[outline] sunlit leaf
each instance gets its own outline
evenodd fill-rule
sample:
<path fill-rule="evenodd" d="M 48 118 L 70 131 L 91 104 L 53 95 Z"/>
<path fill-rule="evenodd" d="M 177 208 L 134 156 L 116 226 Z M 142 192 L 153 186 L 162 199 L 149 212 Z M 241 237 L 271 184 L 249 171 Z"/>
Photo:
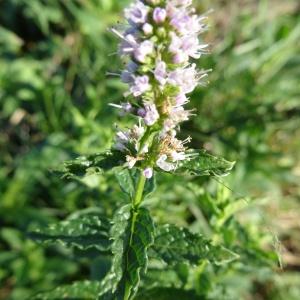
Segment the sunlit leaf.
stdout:
<path fill-rule="evenodd" d="M 212 263 L 220 265 L 221 264 L 230 262 L 238 258 L 238 255 L 227 249 L 221 246 L 216 246 L 211 243 L 211 241 L 198 234 L 194 234 L 184 228 L 180 228 L 172 225 L 157 226 L 156 232 L 155 241 L 150 251 L 151 256 L 156 258 L 161 259 L 169 265 L 173 265 L 184 262 L 194 265 L 198 264 L 200 260 L 207 260 Z"/>
<path fill-rule="evenodd" d="M 59 287 L 51 291 L 45 292 L 40 293 L 30 298 L 34 300 L 56 300 L 60 299 L 79 300 L 93 300 L 97 299 L 97 296 L 99 292 L 100 286 L 99 282 L 95 281 L 84 281 L 82 282 L 76 282 L 72 284 Z"/>

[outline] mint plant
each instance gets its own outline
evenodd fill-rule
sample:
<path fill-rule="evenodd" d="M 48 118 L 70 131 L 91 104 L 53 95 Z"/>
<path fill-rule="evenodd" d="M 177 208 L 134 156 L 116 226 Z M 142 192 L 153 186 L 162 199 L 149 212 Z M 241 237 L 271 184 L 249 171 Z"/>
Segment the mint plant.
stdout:
<path fill-rule="evenodd" d="M 193 233 L 186 228 L 178 227 L 174 224 L 162 224 L 155 222 L 145 200 L 156 188 L 156 176 L 160 173 L 169 173 L 175 176 L 189 177 L 204 176 L 226 176 L 233 167 L 234 163 L 212 155 L 203 150 L 187 148 L 191 138 L 187 137 L 183 140 L 178 137 L 181 123 L 187 120 L 196 113 L 193 109 L 185 109 L 189 101 L 188 95 L 207 77 L 207 72 L 198 70 L 195 61 L 207 50 L 207 45 L 202 43 L 198 37 L 207 29 L 205 22 L 206 16 L 197 16 L 190 0 L 145 0 L 132 3 L 125 11 L 126 25 L 124 29 L 113 28 L 112 32 L 120 38 L 121 42 L 119 53 L 125 61 L 126 69 L 117 75 L 129 86 L 124 102 L 110 104 L 120 110 L 120 116 L 132 118 L 136 122 L 131 128 L 123 129 L 118 127 L 112 148 L 105 152 L 79 158 L 73 161 L 66 162 L 60 172 L 67 178 L 88 176 L 92 174 L 103 176 L 107 173 L 113 173 L 128 202 L 115 212 L 112 220 L 96 211 L 88 211 L 75 214 L 65 221 L 31 232 L 30 236 L 37 241 L 47 244 L 60 242 L 63 246 L 83 251 L 93 251 L 99 256 L 110 257 L 110 269 L 101 280 L 78 282 L 36 295 L 35 299 L 101 299 L 108 300 L 153 299 L 163 299 L 164 289 L 171 286 L 177 286 L 177 299 L 194 299 L 202 293 L 198 291 L 194 291 L 189 283 L 189 269 L 198 274 L 199 281 L 203 276 L 202 272 L 206 265 L 218 266 L 229 263 L 240 256 L 216 240 L 211 240 L 200 234 Z M 229 218 L 222 210 L 228 214 L 224 203 L 219 207 L 208 198 L 203 197 L 208 209 L 213 208 L 219 213 L 219 224 L 224 224 Z M 154 293 L 158 289 L 159 297 Z M 182 276 L 186 279 L 180 283 Z"/>

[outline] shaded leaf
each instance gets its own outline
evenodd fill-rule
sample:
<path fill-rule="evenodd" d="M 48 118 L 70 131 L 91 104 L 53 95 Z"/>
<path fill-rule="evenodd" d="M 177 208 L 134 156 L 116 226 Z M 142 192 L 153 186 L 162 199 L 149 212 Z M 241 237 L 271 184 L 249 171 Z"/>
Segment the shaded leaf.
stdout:
<path fill-rule="evenodd" d="M 76 282 L 70 285 L 67 285 L 59 287 L 51 291 L 45 292 L 40 293 L 35 296 L 34 296 L 29 299 L 38 300 L 51 300 L 66 299 L 73 300 L 78 299 L 83 300 L 93 300 L 97 299 L 97 294 L 98 296 L 100 286 L 99 282 L 95 281 L 84 281 L 80 282 Z"/>
<path fill-rule="evenodd" d="M 63 167 L 61 169 L 55 170 L 57 173 L 62 175 L 68 178 L 74 178 L 79 177 L 96 174 L 100 174 L 104 171 L 110 170 L 118 166 L 121 166 L 124 162 L 124 156 L 121 152 L 117 151 L 107 151 L 102 153 L 85 156 L 78 157 L 77 159 L 65 162 Z"/>
<path fill-rule="evenodd" d="M 148 210 L 142 207 L 135 211 L 132 210 L 130 205 L 126 205 L 119 210 L 115 215 L 111 232 L 111 236 L 113 240 L 112 248 L 113 256 L 112 267 L 110 271 L 102 282 L 100 295 L 100 299 L 117 299 L 123 300 L 126 294 L 127 299 L 132 299 L 137 291 L 140 280 L 141 273 L 146 271 L 148 260 L 147 251 L 149 247 L 153 242 L 154 236 L 154 226 Z"/>
<path fill-rule="evenodd" d="M 143 289 L 140 291 L 135 299 L 138 300 L 171 300 L 175 299 L 186 300 L 199 300 L 200 298 L 193 291 L 189 291 L 182 289 L 172 287 L 168 288 L 162 288 L 158 287 L 156 288 L 143 290 Z"/>
<path fill-rule="evenodd" d="M 169 265 L 173 265 L 185 262 L 196 266 L 200 260 L 208 260 L 213 263 L 218 264 L 228 263 L 238 258 L 238 255 L 227 249 L 221 246 L 216 246 L 212 245 L 211 241 L 198 234 L 194 234 L 184 228 L 179 228 L 173 225 L 158 226 L 156 231 L 155 241 L 148 254 L 155 258 L 161 259 Z"/>
<path fill-rule="evenodd" d="M 101 218 L 96 215 L 84 215 L 77 218 L 64 221 L 49 225 L 48 227 L 39 229 L 33 232 L 30 232 L 29 235 L 33 240 L 46 244 L 50 244 L 58 242 L 68 247 L 72 246 L 80 249 L 84 249 L 95 248 L 101 251 L 105 251 L 109 250 L 110 246 L 109 235 L 109 222 L 105 218 Z"/>

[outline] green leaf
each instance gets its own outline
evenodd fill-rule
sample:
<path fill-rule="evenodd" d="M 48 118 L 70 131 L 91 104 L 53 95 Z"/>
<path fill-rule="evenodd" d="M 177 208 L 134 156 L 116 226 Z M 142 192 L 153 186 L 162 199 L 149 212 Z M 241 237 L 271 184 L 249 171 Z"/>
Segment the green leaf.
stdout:
<path fill-rule="evenodd" d="M 34 240 L 46 244 L 51 244 L 59 242 L 65 246 L 70 247 L 76 247 L 82 250 L 85 250 L 91 248 L 95 248 L 101 251 L 108 251 L 110 247 L 109 234 L 109 222 L 105 218 L 101 218 L 96 215 L 84 215 L 76 218 L 64 221 L 49 225 L 47 228 L 42 228 L 28 234 Z"/>
<path fill-rule="evenodd" d="M 173 225 L 157 226 L 156 232 L 155 241 L 148 254 L 155 258 L 161 259 L 169 265 L 175 265 L 179 263 L 188 263 L 191 265 L 197 265 L 200 260 L 207 260 L 218 265 L 230 262 L 238 258 L 238 255 L 227 249 L 221 246 L 216 246 L 212 245 L 211 241 L 198 234 L 194 234 L 184 228 L 179 228 Z"/>
<path fill-rule="evenodd" d="M 207 153 L 205 150 L 190 150 L 188 153 L 190 157 L 189 161 L 187 159 L 178 163 L 178 166 L 174 172 L 177 174 L 185 174 L 199 176 L 225 176 L 229 174 L 236 162 L 230 162 L 220 157 L 217 157 Z"/>
<path fill-rule="evenodd" d="M 86 156 L 82 156 L 70 161 L 66 161 L 61 169 L 55 170 L 55 172 L 62 175 L 67 178 L 74 178 L 86 176 L 96 174 L 100 174 L 104 171 L 107 171 L 124 164 L 124 156 L 121 152 L 117 151 L 107 151 L 102 153 Z"/>
<path fill-rule="evenodd" d="M 189 291 L 172 287 L 168 288 L 163 288 L 157 287 L 157 288 L 142 290 L 140 291 L 135 299 L 138 300 L 172 300 L 176 299 L 185 300 L 199 300 L 200 298 L 193 291 Z"/>
<path fill-rule="evenodd" d="M 133 299 L 139 285 L 141 273 L 145 272 L 147 267 L 148 261 L 147 251 L 154 239 L 154 225 L 148 210 L 146 208 L 140 207 L 137 211 L 133 211 L 130 205 L 126 205 L 119 210 L 116 214 L 113 221 L 113 226 L 111 232 L 111 236 L 113 240 L 112 248 L 113 256 L 112 267 L 110 271 L 102 282 L 100 295 L 100 299 L 116 299 L 120 300 L 127 299 Z"/>
<path fill-rule="evenodd" d="M 40 293 L 30 298 L 34 300 L 51 300 L 66 299 L 73 300 L 78 299 L 83 300 L 93 300 L 97 299 L 97 295 L 99 294 L 100 283 L 96 281 L 85 281 L 81 282 L 76 282 L 72 284 L 59 287 L 51 291 L 45 292 Z"/>
<path fill-rule="evenodd" d="M 134 197 L 135 191 L 138 181 L 140 174 L 140 170 L 136 168 L 131 169 L 125 168 L 127 169 L 117 169 L 115 173 L 115 175 L 121 188 L 124 193 L 128 195 L 131 200 Z M 155 176 L 152 176 L 152 178 L 147 180 L 145 184 L 144 191 L 144 195 L 148 195 L 154 191 L 156 187 Z"/>

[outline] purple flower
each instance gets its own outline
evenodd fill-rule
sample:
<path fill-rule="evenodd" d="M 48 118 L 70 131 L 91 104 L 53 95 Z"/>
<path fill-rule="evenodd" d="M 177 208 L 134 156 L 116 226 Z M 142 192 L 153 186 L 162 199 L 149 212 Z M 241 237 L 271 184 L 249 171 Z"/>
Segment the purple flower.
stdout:
<path fill-rule="evenodd" d="M 154 45 L 152 41 L 146 40 L 145 39 L 134 51 L 134 58 L 138 61 L 142 63 L 144 63 L 146 58 L 148 55 L 153 53 L 154 49 Z"/>
<path fill-rule="evenodd" d="M 120 53 L 124 55 L 132 53 L 134 50 L 138 45 L 137 41 L 135 36 L 131 34 L 127 34 L 126 36 L 122 37 L 122 42 L 120 46 Z M 116 32 L 115 30 L 114 32 Z"/>
<path fill-rule="evenodd" d="M 130 90 L 133 95 L 133 96 L 137 97 L 150 90 L 151 88 L 150 84 L 149 83 L 149 77 L 146 75 L 142 76 L 140 76 L 136 77 L 134 81 L 134 85 L 132 86 Z"/>
<path fill-rule="evenodd" d="M 156 7 L 153 12 L 153 19 L 157 24 L 162 23 L 166 20 L 167 14 L 166 10 L 164 8 Z"/>
<path fill-rule="evenodd" d="M 203 49 L 207 48 L 208 44 L 207 46 L 206 44 L 200 45 L 199 40 L 197 36 L 188 36 L 183 39 L 182 38 L 182 43 L 181 47 L 184 52 L 191 57 L 197 59 L 199 59 L 202 53 Z"/>
<path fill-rule="evenodd" d="M 173 63 L 177 64 L 181 64 L 184 63 L 188 61 L 189 57 L 187 54 L 188 53 L 182 52 L 184 51 L 180 51 L 174 55 L 173 59 Z"/>
<path fill-rule="evenodd" d="M 185 68 L 177 69 L 171 72 L 168 79 L 169 83 L 180 88 L 181 92 L 182 93 L 186 94 L 192 92 L 198 84 L 198 78 L 195 64 L 194 64 L 189 67 Z"/>
<path fill-rule="evenodd" d="M 176 97 L 176 104 L 177 106 L 181 106 L 187 103 L 188 101 L 188 100 L 185 94 L 181 93 Z"/>
<path fill-rule="evenodd" d="M 173 59 L 174 63 L 183 63 L 187 61 L 189 56 L 194 58 L 196 59 L 200 58 L 201 55 L 203 51 L 207 46 L 206 44 L 201 45 L 197 36 L 198 35 L 190 35 L 182 37 L 177 36 L 174 32 L 172 33 L 171 34 L 171 43 L 169 47 L 169 51 L 175 54 L 175 55 Z"/>
<path fill-rule="evenodd" d="M 197 71 L 196 65 L 189 62 L 190 58 L 199 59 L 207 46 L 200 43 L 198 36 L 205 29 L 204 18 L 195 14 L 195 9 L 189 7 L 193 0 L 136 0 L 124 11 L 129 24 L 121 34 L 115 29 L 111 29 L 123 41 L 120 49 L 122 55 L 126 55 L 129 62 L 121 75 L 122 81 L 129 84 L 130 90 L 125 96 L 131 95 L 138 98 L 134 100 L 128 98 L 129 102 L 125 102 L 114 106 L 120 108 L 123 113 L 131 113 L 138 117 L 138 125 L 134 125 L 131 129 L 125 132 L 119 131 L 116 136 L 114 147 L 125 153 L 127 167 L 132 168 L 139 160 L 144 167 L 143 174 L 148 179 L 153 176 L 153 159 L 159 168 L 168 172 L 176 169 L 178 162 L 190 158 L 185 146 L 190 140 L 181 141 L 176 138 L 176 133 L 181 122 L 188 120 L 193 111 L 184 109 L 184 105 L 188 102 L 187 94 L 192 92 L 206 73 Z M 158 142 L 152 143 L 153 140 L 144 135 L 148 126 L 154 126 L 160 129 L 156 136 Z M 173 90 L 178 92 L 174 95 Z"/>
<path fill-rule="evenodd" d="M 149 104 L 151 105 L 146 105 L 145 108 L 146 114 L 144 118 L 144 121 L 147 126 L 151 126 L 156 123 L 156 122 L 159 118 L 159 114 L 156 108 L 155 104 Z"/>
<path fill-rule="evenodd" d="M 159 61 L 156 65 L 156 67 L 154 71 L 154 75 L 156 80 L 163 86 L 166 84 L 167 78 L 167 66 L 165 62 L 161 61 Z"/>
<path fill-rule="evenodd" d="M 139 108 L 137 112 L 138 116 L 139 116 L 143 118 L 146 116 L 146 110 L 143 108 Z"/>
<path fill-rule="evenodd" d="M 126 70 L 124 70 L 121 75 L 121 79 L 123 83 L 131 83 L 134 79 L 132 75 L 132 73 L 131 73 Z"/>
<path fill-rule="evenodd" d="M 153 169 L 149 167 L 145 169 L 144 168 L 143 175 L 148 179 L 152 178 L 153 174 Z"/>
<path fill-rule="evenodd" d="M 145 23 L 147 19 L 147 16 L 149 11 L 149 7 L 145 5 L 140 1 L 136 1 L 135 3 L 131 4 L 129 8 L 125 9 L 125 16 L 126 18 L 130 23 L 137 24 Z"/>

